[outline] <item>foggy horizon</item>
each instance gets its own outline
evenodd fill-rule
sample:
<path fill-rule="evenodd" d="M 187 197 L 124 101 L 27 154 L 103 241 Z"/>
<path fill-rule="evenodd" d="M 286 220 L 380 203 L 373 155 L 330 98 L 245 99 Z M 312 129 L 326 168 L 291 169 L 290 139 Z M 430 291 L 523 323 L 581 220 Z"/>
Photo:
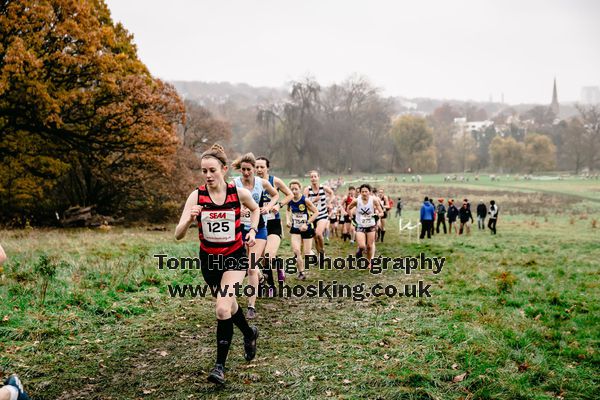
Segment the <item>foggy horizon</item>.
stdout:
<path fill-rule="evenodd" d="M 553 80 L 557 80 L 558 99 L 560 103 L 579 102 L 582 86 L 600 86 L 600 54 L 597 50 L 597 39 L 600 35 L 600 3 L 591 0 L 567 1 L 531 1 L 524 4 L 513 0 L 495 3 L 483 3 L 465 0 L 451 3 L 401 4 L 384 1 L 371 2 L 367 8 L 364 3 L 331 1 L 323 4 L 312 0 L 301 3 L 272 0 L 254 3 L 236 1 L 220 2 L 175 0 L 165 6 L 163 2 L 133 0 L 125 2 L 106 0 L 113 20 L 121 23 L 133 35 L 139 56 L 153 75 L 168 81 L 189 81 L 242 83 L 260 87 L 284 88 L 291 81 L 313 76 L 324 87 L 340 82 L 352 75 L 365 76 L 387 96 L 483 102 L 504 100 L 506 104 L 550 104 Z"/>

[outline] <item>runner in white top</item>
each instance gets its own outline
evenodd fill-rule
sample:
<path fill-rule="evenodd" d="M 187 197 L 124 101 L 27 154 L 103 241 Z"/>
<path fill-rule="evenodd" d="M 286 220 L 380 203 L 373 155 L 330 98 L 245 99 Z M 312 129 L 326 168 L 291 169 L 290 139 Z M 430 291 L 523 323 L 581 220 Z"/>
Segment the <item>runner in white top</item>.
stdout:
<path fill-rule="evenodd" d="M 264 221 L 264 215 L 270 212 L 279 199 L 278 193 L 268 181 L 254 176 L 256 161 L 253 153 L 248 153 L 233 162 L 232 166 L 237 170 L 241 171 L 242 176 L 234 179 L 237 187 L 242 187 L 248 189 L 256 203 L 261 207 L 260 212 L 261 214 L 255 239 L 256 243 L 254 246 L 248 248 L 248 256 L 251 263 L 252 257 L 258 262 L 263 256 L 268 237 L 266 225 Z M 248 306 L 247 319 L 253 319 L 256 315 L 256 310 L 255 305 L 259 287 L 259 270 L 256 268 L 248 268 L 248 281 L 255 289 L 255 294 L 248 299 Z M 240 219 L 247 232 L 250 228 L 247 222 L 247 209 L 242 206 Z M 263 204 L 263 192 L 267 192 L 270 196 L 270 200 L 267 204 Z"/>
<path fill-rule="evenodd" d="M 374 244 L 376 232 L 379 223 L 375 221 L 375 216 L 383 216 L 383 210 L 380 202 L 377 197 L 372 195 L 371 186 L 367 184 L 362 184 L 359 189 L 359 196 L 347 206 L 349 212 L 356 207 L 356 220 L 357 224 L 356 233 L 356 239 L 358 247 L 357 257 L 361 257 L 365 251 L 369 261 L 369 265 L 374 256 L 375 249 Z"/>
<path fill-rule="evenodd" d="M 315 223 L 315 235 L 314 240 L 316 249 L 320 254 L 324 254 L 324 235 L 323 235 L 328 223 L 328 206 L 334 194 L 333 190 L 327 186 L 320 185 L 320 179 L 318 171 L 314 170 L 310 172 L 310 178 L 311 184 L 304 189 L 304 194 L 317 208 L 319 213 Z"/>

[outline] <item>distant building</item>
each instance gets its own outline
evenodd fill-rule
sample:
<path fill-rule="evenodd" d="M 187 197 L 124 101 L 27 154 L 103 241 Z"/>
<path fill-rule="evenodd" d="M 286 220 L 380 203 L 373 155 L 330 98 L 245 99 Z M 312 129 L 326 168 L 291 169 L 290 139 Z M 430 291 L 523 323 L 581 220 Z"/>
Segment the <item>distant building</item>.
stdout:
<path fill-rule="evenodd" d="M 471 121 L 466 123 L 466 130 L 470 132 L 479 131 L 483 131 L 494 124 L 494 122 L 490 120 L 486 120 L 482 121 Z"/>
<path fill-rule="evenodd" d="M 494 122 L 490 120 L 478 121 L 467 121 L 467 118 L 463 117 L 454 118 L 454 124 L 456 128 L 454 136 L 456 140 L 456 138 L 460 137 L 466 133 L 470 133 L 476 136 L 475 134 L 484 132 L 488 128 L 494 125 Z"/>
<path fill-rule="evenodd" d="M 600 104 L 600 87 L 596 86 L 588 86 L 586 87 L 582 87 L 581 92 L 581 96 L 580 101 L 584 104 Z"/>
<path fill-rule="evenodd" d="M 556 117 L 558 117 L 559 113 L 559 105 L 557 97 L 556 77 L 554 79 L 553 94 L 552 98 L 552 102 L 550 106 L 550 108 Z"/>

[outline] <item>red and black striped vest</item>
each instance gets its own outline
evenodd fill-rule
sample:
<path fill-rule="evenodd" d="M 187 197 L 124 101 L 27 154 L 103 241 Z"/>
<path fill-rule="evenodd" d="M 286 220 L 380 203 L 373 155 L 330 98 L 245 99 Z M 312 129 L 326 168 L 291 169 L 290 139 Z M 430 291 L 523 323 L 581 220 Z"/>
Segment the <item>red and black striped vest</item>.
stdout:
<path fill-rule="evenodd" d="M 211 254 L 219 254 L 228 255 L 238 250 L 243 247 L 242 232 L 242 226 L 240 222 L 240 210 L 241 206 L 237 190 L 235 184 L 232 182 L 227 184 L 226 198 L 222 205 L 218 205 L 213 202 L 205 185 L 198 186 L 198 205 L 202 206 L 203 211 L 235 211 L 235 236 L 233 242 L 217 243 L 211 242 L 205 239 L 202 230 L 202 225 L 199 217 L 198 223 L 200 246 L 201 251 Z"/>

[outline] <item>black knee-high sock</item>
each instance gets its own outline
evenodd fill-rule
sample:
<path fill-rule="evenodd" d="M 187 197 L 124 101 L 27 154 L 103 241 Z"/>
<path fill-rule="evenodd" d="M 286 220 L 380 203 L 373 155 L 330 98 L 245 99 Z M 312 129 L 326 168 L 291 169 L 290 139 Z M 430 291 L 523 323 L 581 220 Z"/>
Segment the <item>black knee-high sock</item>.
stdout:
<path fill-rule="evenodd" d="M 270 286 L 274 286 L 273 270 L 272 269 L 270 265 L 267 268 L 263 269 L 263 272 L 266 277 L 267 284 Z"/>
<path fill-rule="evenodd" d="M 381 240 L 381 242 L 384 242 L 385 230 L 381 230 L 380 236 Z"/>
<path fill-rule="evenodd" d="M 217 320 L 217 356 L 216 363 L 224 366 L 227 358 L 228 353 L 232 339 L 233 333 L 233 325 L 232 318 L 222 320 Z"/>
<path fill-rule="evenodd" d="M 254 331 L 250 327 L 241 307 L 238 307 L 237 312 L 233 315 L 231 319 L 233 323 L 238 327 L 244 336 L 248 338 L 254 336 Z"/>

